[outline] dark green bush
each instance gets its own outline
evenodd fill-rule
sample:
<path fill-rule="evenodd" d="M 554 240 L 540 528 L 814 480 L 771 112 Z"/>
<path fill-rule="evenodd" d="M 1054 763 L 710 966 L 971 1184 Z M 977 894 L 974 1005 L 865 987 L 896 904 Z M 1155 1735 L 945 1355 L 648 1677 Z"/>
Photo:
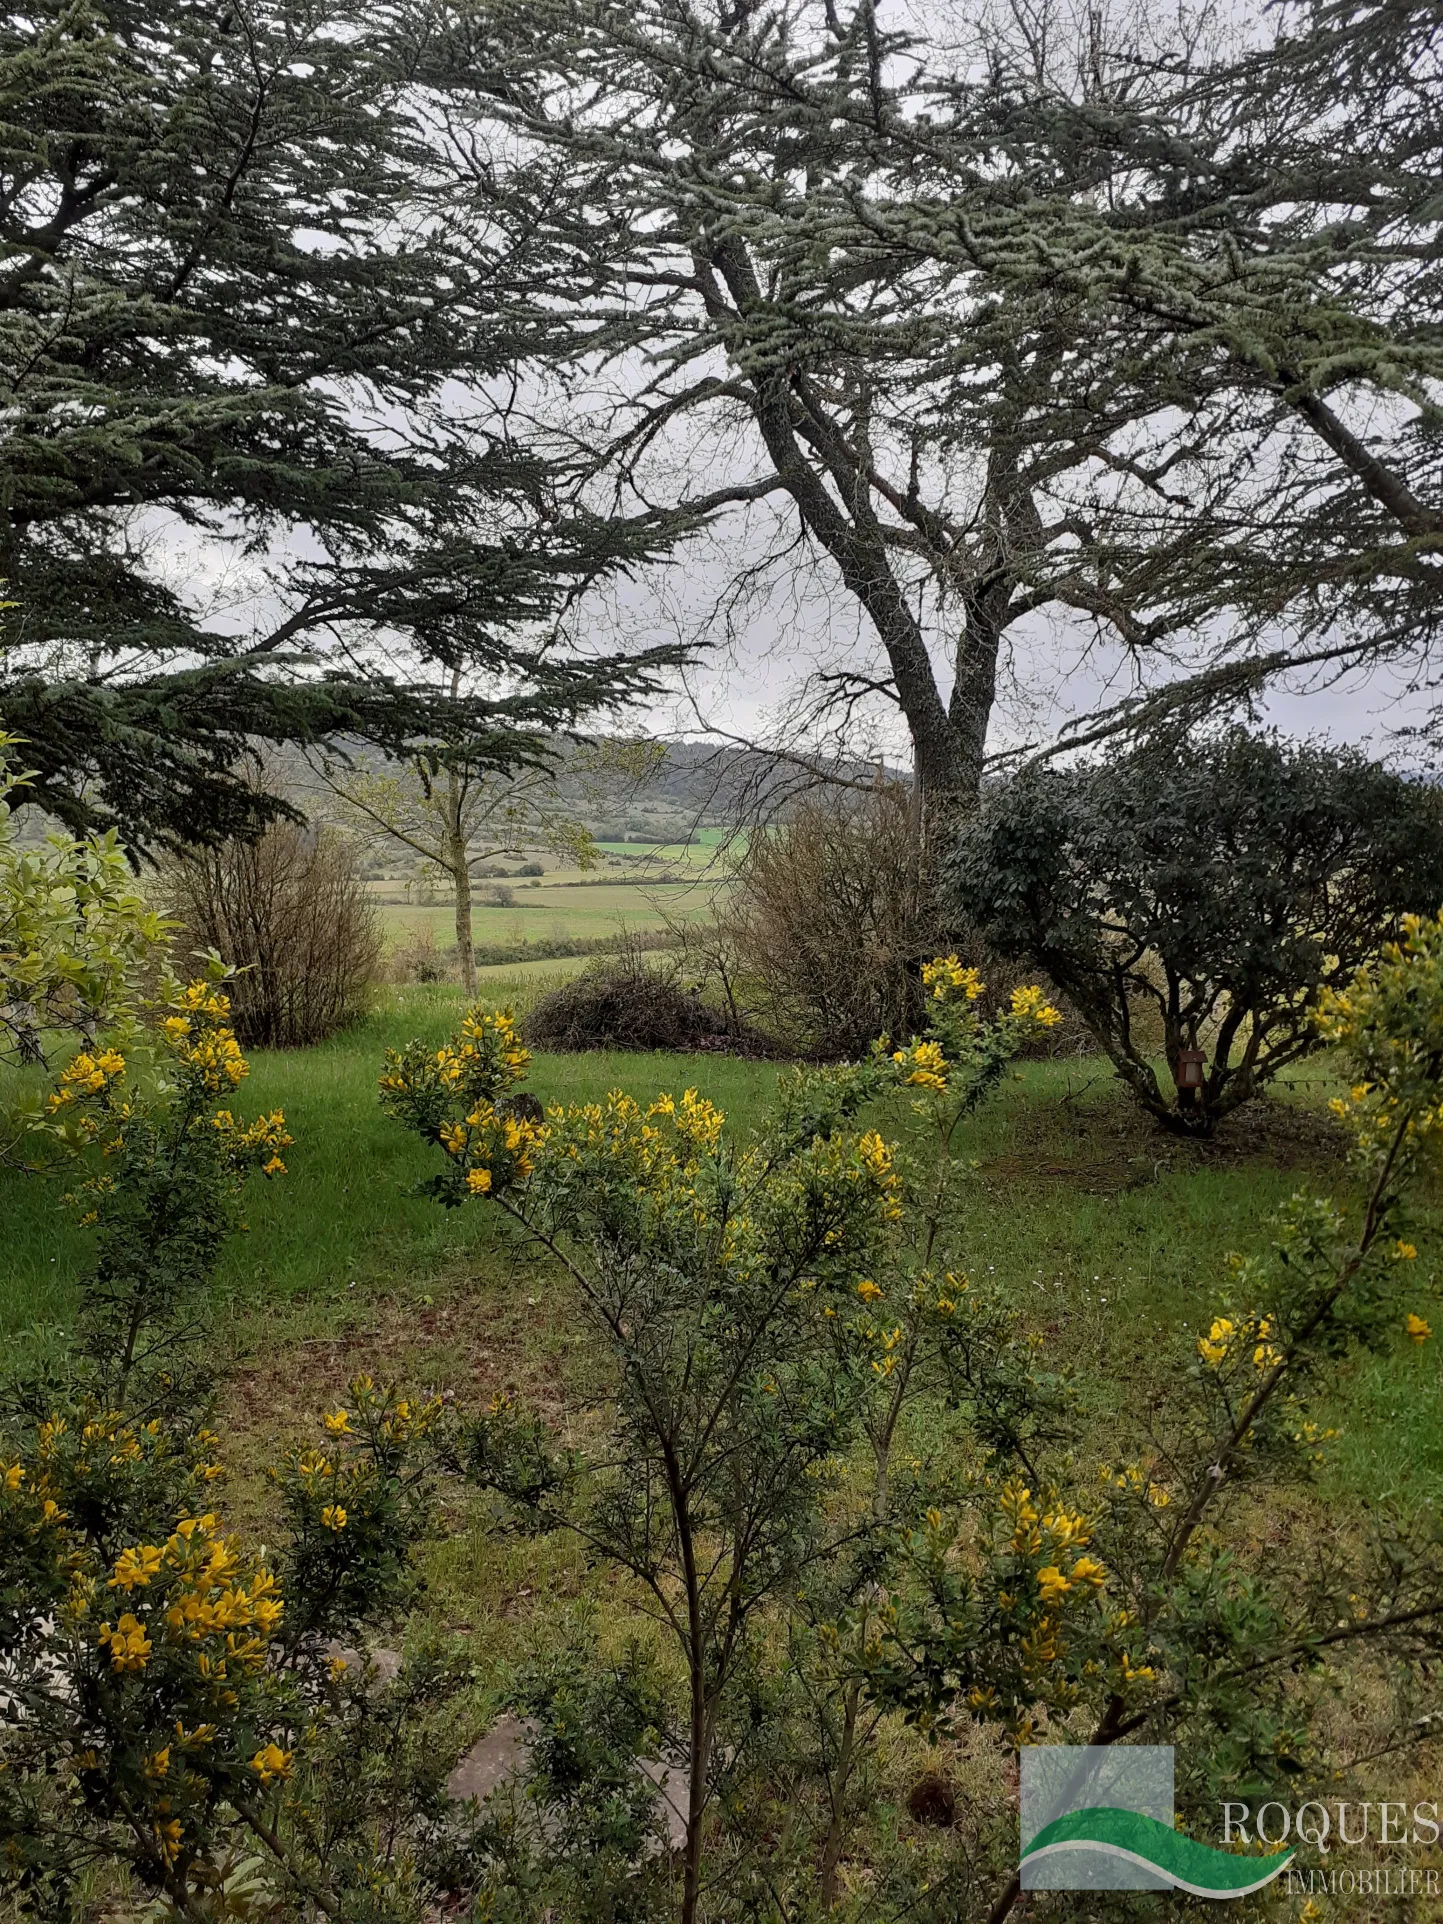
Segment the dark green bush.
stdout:
<path fill-rule="evenodd" d="M 948 869 L 953 901 L 993 949 L 1044 968 L 1086 1023 L 1140 1104 L 1167 1128 L 1202 1136 L 1280 1071 L 1320 1044 L 1310 1016 L 1322 987 L 1347 978 L 1390 939 L 1405 911 L 1434 913 L 1443 899 L 1443 799 L 1432 789 L 1392 773 L 1355 751 L 1291 744 L 1236 728 L 1200 741 L 1169 736 L 1085 768 L 1030 770 L 994 794 L 955 850 Z M 1185 1051 L 1204 1053 L 1202 1087 L 1179 1087 Z M 1163 1087 L 1151 1059 L 1159 1037 L 1173 1088 Z"/>

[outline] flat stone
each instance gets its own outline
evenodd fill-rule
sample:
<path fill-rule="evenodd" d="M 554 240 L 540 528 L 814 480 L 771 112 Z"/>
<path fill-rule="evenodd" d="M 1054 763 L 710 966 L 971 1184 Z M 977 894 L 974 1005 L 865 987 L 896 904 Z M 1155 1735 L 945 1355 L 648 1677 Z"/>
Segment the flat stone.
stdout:
<path fill-rule="evenodd" d="M 332 1640 L 324 1647 L 327 1659 L 344 1661 L 350 1669 L 363 1669 L 369 1666 L 382 1683 L 390 1682 L 396 1677 L 402 1665 L 401 1653 L 382 1647 L 367 1651 Z"/>
<path fill-rule="evenodd" d="M 463 1756 L 447 1779 L 447 1793 L 454 1801 L 484 1800 L 503 1785 L 524 1771 L 530 1754 L 530 1733 L 522 1720 L 510 1715 L 504 1717 Z"/>
<path fill-rule="evenodd" d="M 659 1815 L 663 1829 L 666 1849 L 678 1852 L 685 1847 L 689 1798 L 689 1774 L 684 1770 L 649 1758 L 642 1758 L 637 1760 L 640 1772 L 656 1787 L 659 1797 Z"/>
<path fill-rule="evenodd" d="M 478 1805 L 524 1772 L 531 1757 L 531 1727 L 519 1717 L 501 1717 L 466 1753 L 446 1781 L 446 1795 L 459 1804 L 469 1803 L 474 1796 Z M 686 1842 L 686 1810 L 691 1784 L 686 1772 L 655 1757 L 637 1757 L 636 1767 L 656 1790 L 665 1849 L 679 1851 Z"/>

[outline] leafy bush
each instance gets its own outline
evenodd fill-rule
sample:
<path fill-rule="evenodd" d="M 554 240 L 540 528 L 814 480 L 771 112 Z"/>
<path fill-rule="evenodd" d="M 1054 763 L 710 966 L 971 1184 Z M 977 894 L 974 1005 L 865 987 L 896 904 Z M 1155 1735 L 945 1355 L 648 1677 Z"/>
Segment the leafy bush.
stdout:
<path fill-rule="evenodd" d="M 378 914 L 358 875 L 351 841 L 334 831 L 280 822 L 252 842 L 230 841 L 214 849 L 199 849 L 177 860 L 168 872 L 168 889 L 183 941 L 191 949 L 216 951 L 239 971 L 232 987 L 233 1020 L 244 1046 L 291 1047 L 317 1043 L 363 1014 L 382 948 Z"/>
<path fill-rule="evenodd" d="M 131 1012 L 145 976 L 162 953 L 168 929 L 139 891 L 115 831 L 78 840 L 59 834 L 49 835 L 40 848 L 21 849 L 15 828 L 12 797 L 23 802 L 27 778 L 12 765 L 23 745 L 0 733 L 0 1062 L 42 1064 L 55 1041 L 78 1032 L 92 1043 L 105 1027 Z"/>
<path fill-rule="evenodd" d="M 1443 900 L 1443 798 L 1348 751 L 1292 746 L 1236 730 L 1202 741 L 1160 740 L 1086 769 L 1030 771 L 993 795 L 951 861 L 950 877 L 960 910 L 1004 956 L 1031 958 L 1064 991 L 1141 1105 L 1171 1131 L 1203 1135 L 1277 1073 L 1321 1044 L 1312 1016 L 1322 991 L 1380 952 L 1406 911 L 1433 912 Z M 1196 1050 L 1206 1057 L 1201 1088 L 1181 1086 L 1181 1056 Z M 1149 1041 L 1159 1033 L 1174 1090 L 1165 1093 L 1149 1058 Z"/>
<path fill-rule="evenodd" d="M 952 956 L 931 964 L 923 977 L 933 1017 L 928 1036 L 833 1074 L 793 1074 L 767 1127 L 745 1147 L 723 1141 L 724 1115 L 695 1091 L 643 1105 L 615 1090 L 602 1102 L 525 1116 L 512 1094 L 529 1067 L 508 1014 L 473 1010 L 452 1044 L 437 1052 L 419 1043 L 388 1057 L 381 1087 L 384 1107 L 445 1153 L 447 1166 L 428 1187 L 451 1205 L 489 1197 L 559 1259 L 619 1368 L 614 1432 L 587 1463 L 552 1449 L 538 1424 L 501 1399 L 472 1431 L 471 1472 L 542 1529 L 569 1528 L 619 1563 L 665 1610 L 689 1676 L 683 1750 L 689 1787 L 681 1917 L 696 1917 L 719 1723 L 768 1611 L 822 1578 L 855 1539 L 851 1523 L 828 1508 L 849 1444 L 865 1435 L 884 1479 L 900 1399 L 928 1379 L 977 1368 L 992 1337 L 988 1312 L 955 1302 L 929 1273 L 892 1297 L 871 1278 L 886 1273 L 902 1237 L 906 1186 L 895 1146 L 855 1121 L 862 1104 L 889 1089 L 906 1089 L 943 1120 L 944 1139 L 995 1083 L 1029 1031 L 1058 1019 L 1036 991 L 1022 991 L 1000 1021 L 980 1019 L 981 980 Z"/>
<path fill-rule="evenodd" d="M 179 1341 L 199 1339 L 205 1323 L 197 1297 L 221 1247 L 236 1225 L 238 1196 L 250 1171 L 283 1176 L 290 1137 L 280 1110 L 243 1122 L 230 1107 L 249 1070 L 231 1026 L 224 968 L 214 964 L 211 979 L 164 988 L 151 1029 L 133 1029 L 124 1048 L 109 1046 L 79 1053 L 62 1070 L 56 1087 L 32 1120 L 34 1134 L 72 1181 L 71 1197 L 96 1239 L 96 1263 L 85 1283 L 81 1322 L 96 1389 L 108 1407 L 123 1408 L 166 1399 Z"/>
<path fill-rule="evenodd" d="M 417 1403 L 357 1377 L 349 1404 L 325 1416 L 323 1445 L 295 1450 L 273 1472 L 284 1527 L 273 1552 L 254 1549 L 222 1525 L 217 1496 L 227 1473 L 203 1414 L 210 1374 L 193 1339 L 203 1325 L 203 1290 L 249 1170 L 283 1174 L 284 1117 L 240 1123 L 229 1106 L 248 1069 L 231 1028 L 218 964 L 213 980 L 168 989 L 157 1038 L 80 1052 L 63 1071 L 38 1124 L 54 1152 L 75 1169 L 75 1198 L 98 1235 L 98 1264 L 84 1286 L 80 1351 L 49 1362 L 41 1381 L 11 1383 L 0 1449 L 0 1892 L 7 1914 L 70 1920 L 126 1875 L 158 1898 L 157 1918 L 418 1916 L 411 1857 L 386 1845 L 405 1817 L 408 1846 L 442 1800 L 440 1767 L 424 1719 L 458 1684 L 422 1662 L 379 1710 L 363 1667 L 329 1657 L 328 1645 L 408 1598 L 414 1544 L 429 1522 L 428 1479 L 440 1399 Z"/>
<path fill-rule="evenodd" d="M 351 1904 L 368 1904 L 391 1880 L 375 1822 L 379 1810 L 394 1825 L 399 1807 L 395 1780 L 373 1785 L 370 1806 L 356 1811 L 353 1784 L 376 1764 L 366 1740 L 373 1717 L 364 1680 L 326 1657 L 325 1645 L 386 1605 L 408 1573 L 427 1438 L 440 1405 L 413 1406 L 358 1379 L 349 1404 L 328 1417 L 326 1448 L 296 1454 L 280 1472 L 288 1528 L 269 1556 L 225 1530 L 214 1494 L 224 1475 L 213 1434 L 194 1421 L 126 1415 L 84 1396 L 0 1447 L 0 1654 L 8 1707 L 0 1775 L 0 1890 L 25 1914 L 68 1919 L 77 1882 L 95 1869 L 119 1865 L 167 1902 L 168 1916 L 193 1919 L 232 1916 L 221 1895 L 248 1859 L 267 1915 L 335 1914 L 344 1897 L 348 1857 L 359 1867 Z M 336 1769 L 320 1786 L 308 1767 L 330 1752 Z"/>

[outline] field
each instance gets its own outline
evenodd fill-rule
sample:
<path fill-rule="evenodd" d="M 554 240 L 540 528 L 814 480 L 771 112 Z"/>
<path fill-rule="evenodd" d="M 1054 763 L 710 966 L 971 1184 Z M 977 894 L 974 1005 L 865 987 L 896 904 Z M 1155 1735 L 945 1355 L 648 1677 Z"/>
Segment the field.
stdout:
<path fill-rule="evenodd" d="M 692 920 L 705 915 L 722 878 L 714 842 L 651 847 L 628 844 L 599 844 L 604 867 L 585 871 L 548 864 L 543 878 L 478 879 L 473 886 L 472 936 L 478 946 L 517 946 L 524 942 L 594 940 L 662 929 L 670 922 Z M 454 945 L 454 910 L 447 890 L 402 889 L 394 880 L 373 883 L 371 891 L 380 906 L 388 949 L 428 938 L 443 949 Z"/>

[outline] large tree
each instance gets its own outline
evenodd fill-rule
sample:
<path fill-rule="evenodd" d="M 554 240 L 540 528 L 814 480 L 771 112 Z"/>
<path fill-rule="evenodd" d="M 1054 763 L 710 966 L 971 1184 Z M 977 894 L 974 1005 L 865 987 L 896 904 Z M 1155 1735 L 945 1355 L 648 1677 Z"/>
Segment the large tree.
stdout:
<path fill-rule="evenodd" d="M 0 641 L 0 714 L 25 743 L 35 798 L 75 827 L 114 822 L 139 847 L 250 830 L 284 807 L 240 766 L 253 743 L 355 736 L 400 753 L 437 732 L 467 734 L 481 760 L 514 761 L 520 732 L 546 730 L 647 685 L 652 662 L 566 658 L 514 637 L 539 632 L 563 593 L 656 541 L 656 534 L 561 512 L 557 470 L 512 443 L 495 383 L 509 362 L 502 314 L 520 276 L 542 271 L 536 256 L 456 232 L 430 184 L 398 7 L 302 0 L 43 0 L 0 21 L 0 477 L 0 571 L 18 605 Z M 487 694 L 456 707 L 418 662 L 479 670 Z"/>
<path fill-rule="evenodd" d="M 1156 395 L 1103 376 L 1065 435 L 1033 425 L 1088 318 L 1075 301 L 999 291 L 975 265 L 932 246 L 905 252 L 876 210 L 905 225 L 944 171 L 952 206 L 1011 232 L 1015 194 L 994 166 L 1002 147 L 992 118 L 954 113 L 934 154 L 910 117 L 951 87 L 902 36 L 882 31 L 872 0 L 789 0 L 764 8 L 713 0 L 455 0 L 421 70 L 436 97 L 440 165 L 451 164 L 474 219 L 545 239 L 554 267 L 532 307 L 539 347 L 571 358 L 565 430 L 589 456 L 614 512 L 639 499 L 662 518 L 780 503 L 816 562 L 856 601 L 880 644 L 881 662 L 828 663 L 827 686 L 844 701 L 864 692 L 893 700 L 905 716 L 924 793 L 945 812 L 976 799 L 1000 661 L 1015 625 L 1044 607 L 1101 627 L 1130 646 L 1156 639 L 1134 612 L 1150 570 L 1146 553 L 1102 571 L 1087 562 L 1097 538 L 1074 499 L 1058 509 L 1059 478 L 1097 461 Z"/>
<path fill-rule="evenodd" d="M 1068 474 L 1079 527 L 1102 533 L 1089 562 L 1101 574 L 1148 559 L 1137 615 L 1160 633 L 1215 633 L 1209 672 L 1169 691 L 1168 701 L 1246 690 L 1293 662 L 1357 663 L 1393 655 L 1431 678 L 1443 621 L 1443 243 L 1437 217 L 1437 179 L 1443 159 L 1443 52 L 1437 8 L 1417 0 L 1298 0 L 1269 11 L 1259 43 L 1242 50 L 1201 37 L 1150 69 L 1101 42 L 1120 79 L 1104 96 L 1078 88 L 1037 33 L 997 37 L 987 86 L 944 90 L 935 121 L 893 134 L 916 149 L 919 190 L 909 203 L 857 202 L 858 223 L 881 254 L 969 270 L 999 305 L 1074 316 L 1067 350 L 1028 425 L 1036 446 L 1066 445 L 1104 392 L 1128 427 L 1093 463 Z M 949 154 L 974 145 L 989 118 L 1013 202 L 980 221 L 952 189 Z M 1056 10 L 1043 3 L 1016 13 L 1042 23 Z"/>
<path fill-rule="evenodd" d="M 545 241 L 553 265 L 532 320 L 547 349 L 572 357 L 565 429 L 624 503 L 704 512 L 780 503 L 871 624 L 881 663 L 831 660 L 825 686 L 843 699 L 878 693 L 903 711 L 925 792 L 966 808 L 977 795 L 1000 666 L 1019 624 L 1038 615 L 1094 629 L 1150 665 L 1157 706 L 1209 706 L 1255 689 L 1283 666 L 1417 645 L 1437 620 L 1435 224 L 1428 218 L 1438 129 L 1436 73 L 1421 7 L 1285 8 L 1266 22 L 1267 44 L 1240 55 L 1207 15 L 1161 40 L 1143 12 L 1089 8 L 1080 41 L 1047 1 L 921 44 L 894 30 L 874 0 L 449 0 L 421 73 L 438 98 L 439 156 L 477 217 Z"/>

